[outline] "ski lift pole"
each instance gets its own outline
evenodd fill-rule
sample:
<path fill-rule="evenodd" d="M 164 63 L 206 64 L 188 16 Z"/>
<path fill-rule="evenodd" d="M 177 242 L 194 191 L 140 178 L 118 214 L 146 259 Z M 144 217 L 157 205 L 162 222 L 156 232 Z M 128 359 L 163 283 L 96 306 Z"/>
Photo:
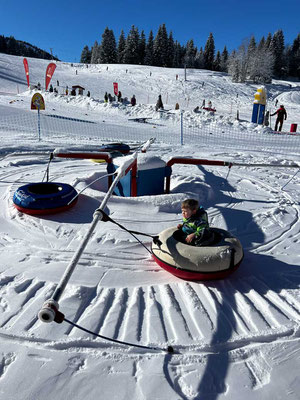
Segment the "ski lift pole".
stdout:
<path fill-rule="evenodd" d="M 41 321 L 47 323 L 54 321 L 60 323 L 64 320 L 64 315 L 58 311 L 59 307 L 58 302 L 62 295 L 64 290 L 74 271 L 80 258 L 92 235 L 98 222 L 102 220 L 103 216 L 102 210 L 104 209 L 116 186 L 121 178 L 132 168 L 137 164 L 137 153 L 135 153 L 120 166 L 116 172 L 116 177 L 105 196 L 99 208 L 95 210 L 92 223 L 81 244 L 73 256 L 51 298 L 43 304 L 42 309 L 39 311 L 38 316 Z"/>

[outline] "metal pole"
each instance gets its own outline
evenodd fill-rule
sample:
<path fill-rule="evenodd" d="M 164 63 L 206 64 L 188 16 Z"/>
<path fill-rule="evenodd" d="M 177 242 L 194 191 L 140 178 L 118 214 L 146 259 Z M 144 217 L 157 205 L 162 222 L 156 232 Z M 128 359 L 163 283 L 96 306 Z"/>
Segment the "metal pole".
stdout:
<path fill-rule="evenodd" d="M 97 224 L 103 217 L 102 211 L 105 207 L 116 186 L 123 175 L 124 176 L 128 171 L 132 165 L 136 164 L 137 153 L 134 153 L 132 157 L 126 161 L 123 165 L 118 168 L 117 175 L 105 196 L 99 208 L 96 209 L 94 215 L 92 223 L 81 244 L 71 260 L 61 279 L 52 296 L 52 298 L 45 302 L 43 306 L 38 315 L 39 319 L 43 322 L 52 322 L 55 318 L 59 307 L 58 302 L 67 284 L 70 279 L 79 260 L 88 242 L 92 235 Z"/>
<path fill-rule="evenodd" d="M 38 138 L 39 142 L 41 140 L 40 129 L 40 103 L 38 103 Z"/>
<path fill-rule="evenodd" d="M 180 116 L 180 137 L 181 145 L 183 145 L 183 111 L 181 111 Z"/>

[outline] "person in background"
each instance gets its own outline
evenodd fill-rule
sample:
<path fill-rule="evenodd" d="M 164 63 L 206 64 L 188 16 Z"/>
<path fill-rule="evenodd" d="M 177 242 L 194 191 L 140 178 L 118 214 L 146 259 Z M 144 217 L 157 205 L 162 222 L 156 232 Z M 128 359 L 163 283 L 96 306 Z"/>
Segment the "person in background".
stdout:
<path fill-rule="evenodd" d="M 121 102 L 122 96 L 121 90 L 120 92 L 119 90 L 118 94 L 117 98 L 118 96 L 118 102 Z"/>
<path fill-rule="evenodd" d="M 280 131 L 282 130 L 283 122 L 283 121 L 287 119 L 287 113 L 285 109 L 284 105 L 280 105 L 280 108 L 272 114 L 270 115 L 273 116 L 277 114 L 277 116 L 275 126 L 275 131 Z M 279 124 L 279 128 L 278 130 L 278 126 Z"/>
<path fill-rule="evenodd" d="M 158 98 L 155 108 L 157 112 L 159 109 L 164 109 L 163 103 L 162 100 L 161 95 L 159 95 Z"/>
<path fill-rule="evenodd" d="M 134 94 L 131 99 L 131 105 L 134 106 L 136 105 L 136 98 Z"/>
<path fill-rule="evenodd" d="M 108 101 L 108 95 L 106 91 L 104 97 L 104 102 L 107 103 Z"/>

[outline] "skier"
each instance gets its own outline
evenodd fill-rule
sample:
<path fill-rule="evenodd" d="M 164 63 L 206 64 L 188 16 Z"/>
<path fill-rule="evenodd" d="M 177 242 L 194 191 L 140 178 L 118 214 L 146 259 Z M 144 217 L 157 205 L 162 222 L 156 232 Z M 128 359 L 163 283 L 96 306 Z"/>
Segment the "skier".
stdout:
<path fill-rule="evenodd" d="M 285 109 L 284 105 L 280 105 L 280 108 L 272 114 L 270 115 L 273 116 L 277 114 L 277 116 L 275 126 L 275 130 L 276 132 L 279 124 L 279 128 L 278 131 L 280 131 L 282 130 L 283 122 L 284 118 L 286 121 L 287 117 L 287 113 Z"/>
<path fill-rule="evenodd" d="M 118 94 L 117 98 L 118 96 L 118 102 L 121 102 L 122 100 L 121 101 L 122 97 L 121 91 L 119 91 Z"/>
<path fill-rule="evenodd" d="M 107 103 L 108 101 L 108 95 L 106 91 L 104 97 L 104 102 Z"/>

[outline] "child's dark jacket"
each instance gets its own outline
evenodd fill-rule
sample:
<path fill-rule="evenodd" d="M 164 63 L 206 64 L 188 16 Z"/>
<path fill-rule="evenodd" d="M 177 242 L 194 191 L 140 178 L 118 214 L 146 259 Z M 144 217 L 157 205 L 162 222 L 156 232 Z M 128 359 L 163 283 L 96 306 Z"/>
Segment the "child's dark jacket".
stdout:
<path fill-rule="evenodd" d="M 195 214 L 194 214 L 189 218 L 183 218 L 183 221 L 182 232 L 187 236 L 192 233 L 195 233 L 196 238 L 199 237 L 203 236 L 204 231 L 209 229 L 207 212 L 205 211 L 203 207 L 200 207 Z"/>

